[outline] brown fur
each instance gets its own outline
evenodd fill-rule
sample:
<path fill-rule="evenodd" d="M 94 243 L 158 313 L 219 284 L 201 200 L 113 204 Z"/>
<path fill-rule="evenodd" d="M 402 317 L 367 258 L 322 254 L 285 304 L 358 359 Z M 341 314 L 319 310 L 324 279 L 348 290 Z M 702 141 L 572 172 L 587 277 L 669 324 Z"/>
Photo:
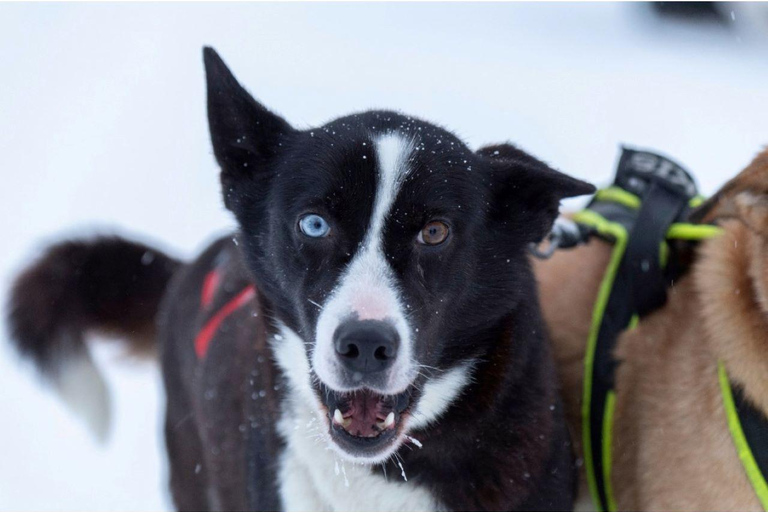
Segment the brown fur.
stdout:
<path fill-rule="evenodd" d="M 671 289 L 666 307 L 644 318 L 637 328 L 620 336 L 615 354 L 621 363 L 617 372 L 612 484 L 620 510 L 752 510 L 761 509 L 733 446 L 723 410 L 717 376 L 717 359 L 723 360 L 732 379 L 744 386 L 746 395 L 764 412 L 768 411 L 768 287 L 768 151 L 763 152 L 695 214 L 696 220 L 719 223 L 724 229 L 723 235 L 701 244 L 692 272 Z M 534 264 L 540 284 L 543 312 L 548 323 L 563 386 L 567 414 L 576 439 L 580 440 L 580 415 L 584 349 L 597 290 L 610 254 L 610 245 L 595 240 L 583 248 L 562 252 L 549 261 Z"/>
<path fill-rule="evenodd" d="M 556 252 L 550 260 L 534 259 L 534 269 L 540 289 L 540 294 L 545 320 L 549 328 L 561 384 L 565 392 L 565 410 L 568 421 L 572 428 L 572 437 L 579 454 L 581 454 L 581 430 L 580 417 L 585 345 L 591 323 L 592 311 L 602 276 L 610 258 L 611 246 L 607 243 L 600 240 L 594 240 L 588 244 L 571 250 Z"/>

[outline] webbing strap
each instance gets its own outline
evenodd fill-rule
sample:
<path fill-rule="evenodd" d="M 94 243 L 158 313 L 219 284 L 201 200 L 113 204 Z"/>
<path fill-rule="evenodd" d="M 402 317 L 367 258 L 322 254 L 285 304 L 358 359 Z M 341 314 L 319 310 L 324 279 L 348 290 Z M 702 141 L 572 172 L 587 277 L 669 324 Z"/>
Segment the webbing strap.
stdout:
<path fill-rule="evenodd" d="M 627 303 L 635 310 L 626 312 L 627 318 L 622 317 L 622 322 L 627 321 L 621 329 L 625 328 L 634 313 L 643 316 L 663 306 L 666 301 L 668 282 L 660 255 L 660 247 L 665 240 L 668 229 L 687 205 L 689 198 L 677 188 L 659 180 L 655 180 L 650 187 L 630 233 L 623 268 L 619 272 L 629 274 L 630 299 Z"/>
<path fill-rule="evenodd" d="M 582 409 L 582 427 L 584 455 L 589 486 L 595 502 L 599 510 L 614 510 L 613 500 L 610 488 L 610 452 L 604 448 L 611 443 L 610 436 L 605 434 L 609 427 L 606 423 L 608 397 L 613 387 L 613 378 L 615 363 L 611 354 L 614 343 L 619 334 L 631 322 L 632 310 L 626 297 L 629 284 L 629 275 L 620 271 L 626 250 L 628 237 L 626 229 L 620 224 L 604 220 L 594 225 L 600 234 L 612 236 L 615 241 L 610 261 L 599 290 L 589 334 L 585 359 L 585 370 Z M 587 220 L 584 215 L 579 215 L 580 222 Z M 625 292 L 617 292 L 617 287 Z"/>
<path fill-rule="evenodd" d="M 577 216 L 574 220 L 587 223 L 598 233 L 613 240 L 614 246 L 609 265 L 601 284 L 594 310 L 586 352 L 582 413 L 583 445 L 589 486 L 596 504 L 600 510 L 615 510 L 610 478 L 614 387 L 614 376 L 617 363 L 613 357 L 613 351 L 620 334 L 641 316 L 661 307 L 666 301 L 669 278 L 666 274 L 663 249 L 671 226 L 682 216 L 691 198 L 690 191 L 656 176 L 646 176 L 642 199 L 639 203 L 618 201 L 623 207 L 620 211 L 599 202 Z M 615 216 L 616 222 L 606 220 L 598 211 L 621 213 Z"/>
<path fill-rule="evenodd" d="M 244 306 L 257 295 L 255 285 L 247 284 L 237 294 L 230 298 L 220 307 L 214 311 L 209 311 L 216 299 L 224 277 L 221 269 L 228 258 L 225 252 L 221 252 L 216 259 L 214 268 L 207 273 L 203 279 L 201 290 L 200 303 L 201 310 L 205 313 L 211 313 L 194 339 L 194 348 L 197 358 L 201 360 L 206 357 L 210 343 L 225 320 L 236 311 Z"/>
<path fill-rule="evenodd" d="M 765 479 L 768 474 L 768 418 L 747 400 L 740 386 L 731 382 L 728 377 L 724 364 L 719 361 L 718 366 L 718 373 L 722 399 L 727 418 L 730 433 L 742 465 L 753 488 L 764 510 L 768 512 L 768 484 Z"/>
<path fill-rule="evenodd" d="M 245 305 L 256 296 L 256 290 L 253 285 L 249 285 L 232 298 L 207 321 L 194 340 L 195 353 L 199 359 L 203 359 L 206 355 L 211 341 L 223 322 L 233 313 Z"/>
<path fill-rule="evenodd" d="M 617 311 L 610 305 L 617 279 L 621 282 L 622 265 L 629 238 L 629 233 L 624 223 L 609 220 L 591 208 L 574 214 L 573 220 L 592 229 L 597 235 L 612 242 L 613 246 L 611 257 L 598 290 L 586 346 L 582 409 L 582 439 L 586 469 L 590 491 L 599 510 L 616 510 L 610 479 L 613 412 L 616 397 L 613 388 L 613 373 L 616 362 L 603 351 L 598 350 L 598 335 L 607 336 L 609 328 L 617 338 L 621 331 L 631 328 L 637 324 L 638 318 L 636 314 L 631 315 L 626 326 L 617 330 L 615 324 L 621 325 L 625 320 L 616 320 Z M 667 240 L 698 241 L 714 237 L 723 231 L 719 226 L 673 223 L 668 229 L 665 236 Z M 601 329 L 608 318 L 608 329 Z M 605 344 L 605 337 L 600 340 Z"/>

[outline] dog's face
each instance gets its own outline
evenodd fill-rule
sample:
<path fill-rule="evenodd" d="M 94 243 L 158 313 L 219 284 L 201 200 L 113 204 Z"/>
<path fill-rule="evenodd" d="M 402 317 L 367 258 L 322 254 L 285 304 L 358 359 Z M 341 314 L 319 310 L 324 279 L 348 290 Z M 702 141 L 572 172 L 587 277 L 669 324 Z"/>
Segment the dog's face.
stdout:
<path fill-rule="evenodd" d="M 331 446 L 346 457 L 365 462 L 379 462 L 388 458 L 412 429 L 427 425 L 444 411 L 470 379 L 472 364 L 494 349 L 495 338 L 487 333 L 521 301 L 536 298 L 520 296 L 521 282 L 530 279 L 526 255 L 527 244 L 543 239 L 557 214 L 560 198 L 592 192 L 592 186 L 557 172 L 508 144 L 473 152 L 450 132 L 428 123 L 392 112 L 373 111 L 341 118 L 317 129 L 297 130 L 256 102 L 237 82 L 215 52 L 206 49 L 209 118 L 215 155 L 220 165 L 226 205 L 238 219 L 244 255 L 282 330 L 274 344 L 278 361 L 309 406 L 321 413 Z"/>

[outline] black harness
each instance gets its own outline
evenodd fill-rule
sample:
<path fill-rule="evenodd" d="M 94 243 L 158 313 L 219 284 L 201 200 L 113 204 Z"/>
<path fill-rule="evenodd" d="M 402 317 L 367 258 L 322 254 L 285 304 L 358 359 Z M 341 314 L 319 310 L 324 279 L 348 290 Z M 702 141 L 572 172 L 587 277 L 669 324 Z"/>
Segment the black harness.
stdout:
<path fill-rule="evenodd" d="M 640 318 L 664 305 L 668 289 L 680 270 L 665 264 L 676 259 L 663 256 L 667 233 L 672 223 L 684 221 L 689 212 L 689 203 L 696 195 L 696 188 L 692 178 L 682 167 L 668 159 L 651 153 L 624 149 L 620 159 L 614 186 L 639 198 L 639 209 L 630 204 L 607 201 L 598 194 L 589 205 L 588 209 L 621 225 L 627 234 L 623 242 L 624 248 L 594 341 L 588 349 L 587 358 L 593 360 L 586 366 L 591 375 L 585 375 L 585 381 L 591 382 L 585 398 L 583 415 L 585 420 L 584 443 L 590 487 L 599 507 L 604 510 L 614 509 L 610 483 L 610 443 L 605 443 L 612 419 L 615 371 L 617 363 L 612 354 L 620 333 Z"/>
<path fill-rule="evenodd" d="M 689 267 L 692 244 L 720 233 L 717 226 L 690 224 L 686 221 L 692 209 L 701 203 L 693 178 L 682 166 L 659 154 L 623 148 L 614 183 L 611 187 L 598 191 L 585 210 L 574 216 L 575 225 L 564 221 L 555 224 L 547 251 L 533 250 L 539 258 L 547 258 L 558 248 L 568 248 L 588 241 L 590 237 L 597 236 L 613 243 L 614 249 L 597 297 L 586 352 L 582 412 L 583 447 L 589 486 L 599 510 L 616 510 L 610 478 L 615 371 L 618 363 L 612 355 L 620 333 L 633 327 L 641 318 L 665 305 L 667 290 Z M 730 383 L 721 364 L 720 368 L 724 407 L 729 413 L 729 426 L 741 460 L 764 508 L 768 509 L 768 490 L 763 475 L 768 475 L 768 420 L 744 400 L 738 388 Z"/>

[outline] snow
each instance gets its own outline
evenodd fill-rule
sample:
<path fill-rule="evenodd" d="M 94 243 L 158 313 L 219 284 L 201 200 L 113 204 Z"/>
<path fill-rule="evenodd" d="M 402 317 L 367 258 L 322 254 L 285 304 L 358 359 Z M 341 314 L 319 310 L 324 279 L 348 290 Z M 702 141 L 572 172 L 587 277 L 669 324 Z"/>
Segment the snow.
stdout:
<path fill-rule="evenodd" d="M 12 276 L 49 240 L 97 231 L 135 234 L 183 257 L 191 257 L 209 240 L 234 226 L 224 209 L 206 127 L 201 45 L 213 44 L 242 81 L 262 101 L 300 127 L 322 123 L 338 115 L 372 107 L 399 109 L 453 128 L 474 146 L 509 139 L 568 173 L 603 184 L 610 178 L 620 142 L 662 150 L 694 171 L 707 194 L 746 164 L 768 139 L 768 61 L 768 42 L 756 29 L 756 7 L 732 3 L 731 29 L 658 21 L 642 5 L 594 4 L 185 4 L 0 4 L 0 167 L 4 181 L 0 194 L 3 248 L 0 252 L 0 288 L 3 301 Z M 3 324 L 0 342 L 0 510 L 154 510 L 170 508 L 161 431 L 163 402 L 159 375 L 154 364 L 126 360 L 117 345 L 102 345 L 95 357 L 104 370 L 113 396 L 114 431 L 102 447 L 9 349 Z"/>
<path fill-rule="evenodd" d="M 417 439 L 410 436 L 405 436 L 407 440 L 419 448 L 423 448 L 423 444 L 418 440 Z"/>

